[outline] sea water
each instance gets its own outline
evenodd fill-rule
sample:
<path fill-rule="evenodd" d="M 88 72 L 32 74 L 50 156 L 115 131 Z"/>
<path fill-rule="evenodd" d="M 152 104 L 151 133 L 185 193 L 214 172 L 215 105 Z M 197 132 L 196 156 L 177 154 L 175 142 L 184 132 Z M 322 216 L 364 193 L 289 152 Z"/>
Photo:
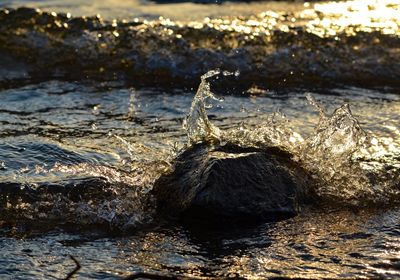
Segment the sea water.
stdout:
<path fill-rule="evenodd" d="M 95 1 L 89 10 L 87 2 L 25 1 L 6 1 L 0 15 L 0 274 L 3 279 L 65 278 L 76 266 L 69 256 L 73 256 L 82 264 L 77 277 L 84 279 L 115 279 L 139 272 L 160 276 L 197 278 L 220 277 L 264 278 L 269 277 L 339 278 L 398 278 L 400 274 L 399 182 L 400 168 L 399 20 L 400 5 L 395 1 L 362 1 L 306 3 L 269 2 L 208 4 L 139 2 L 125 3 L 113 1 L 107 6 Z M 298 216 L 284 221 L 228 230 L 187 227 L 179 224 L 155 224 L 154 202 L 149 193 L 155 180 L 170 169 L 176 156 L 189 145 L 200 141 L 204 141 L 262 147 L 275 146 L 286 150 L 315 177 L 318 201 L 304 208 Z M 23 5 L 41 9 L 15 8 Z"/>

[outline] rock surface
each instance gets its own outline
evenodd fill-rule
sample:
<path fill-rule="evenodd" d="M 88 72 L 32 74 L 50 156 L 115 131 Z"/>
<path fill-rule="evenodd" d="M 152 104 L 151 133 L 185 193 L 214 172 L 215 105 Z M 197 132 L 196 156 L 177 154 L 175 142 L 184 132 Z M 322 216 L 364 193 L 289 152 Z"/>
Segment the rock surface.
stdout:
<path fill-rule="evenodd" d="M 300 206 L 307 196 L 308 182 L 308 174 L 293 161 L 288 153 L 276 148 L 265 150 L 250 148 L 243 148 L 231 145 L 213 147 L 203 144 L 198 144 L 185 151 L 177 158 L 172 171 L 168 174 L 161 176 L 154 186 L 152 193 L 156 197 L 159 214 L 175 217 L 180 217 L 186 220 L 215 221 L 272 221 L 293 216 L 298 213 Z"/>

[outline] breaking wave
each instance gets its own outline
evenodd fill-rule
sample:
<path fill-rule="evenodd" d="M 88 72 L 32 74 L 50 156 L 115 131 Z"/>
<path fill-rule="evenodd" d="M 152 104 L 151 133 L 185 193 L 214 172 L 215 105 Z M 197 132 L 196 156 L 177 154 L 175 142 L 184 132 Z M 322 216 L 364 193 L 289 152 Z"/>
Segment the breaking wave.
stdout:
<path fill-rule="evenodd" d="M 22 80 L 74 79 L 116 80 L 145 85 L 195 86 L 198 77 L 211 69 L 222 68 L 233 72 L 240 69 L 241 78 L 225 79 L 238 87 L 248 88 L 252 83 L 264 87 L 296 85 L 309 86 L 343 83 L 367 86 L 400 86 L 399 18 L 400 6 L 397 1 L 351 1 L 338 5 L 333 2 L 316 4 L 296 12 L 267 12 L 247 17 L 205 19 L 201 21 L 181 22 L 162 18 L 151 21 L 137 19 L 106 21 L 99 16 L 89 17 L 73 17 L 69 14 L 58 14 L 28 8 L 4 9 L 0 11 L 0 61 L 3 66 L 0 75 L 1 86 L 5 87 Z"/>

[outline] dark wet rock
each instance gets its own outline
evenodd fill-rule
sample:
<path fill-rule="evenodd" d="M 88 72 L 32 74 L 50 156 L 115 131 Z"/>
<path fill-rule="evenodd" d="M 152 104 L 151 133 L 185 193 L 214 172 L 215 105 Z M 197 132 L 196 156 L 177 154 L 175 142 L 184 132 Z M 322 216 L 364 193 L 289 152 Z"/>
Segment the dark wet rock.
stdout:
<path fill-rule="evenodd" d="M 159 214 L 174 217 L 180 216 L 186 220 L 206 221 L 219 221 L 223 220 L 243 222 L 252 221 L 272 221 L 296 215 L 306 200 L 308 189 L 308 175 L 291 158 L 290 154 L 278 149 L 261 150 L 257 149 L 247 149 L 229 145 L 212 147 L 200 143 L 190 148 L 178 157 L 173 167 L 173 171 L 163 176 L 156 182 L 152 192 L 157 200 L 157 206 Z"/>

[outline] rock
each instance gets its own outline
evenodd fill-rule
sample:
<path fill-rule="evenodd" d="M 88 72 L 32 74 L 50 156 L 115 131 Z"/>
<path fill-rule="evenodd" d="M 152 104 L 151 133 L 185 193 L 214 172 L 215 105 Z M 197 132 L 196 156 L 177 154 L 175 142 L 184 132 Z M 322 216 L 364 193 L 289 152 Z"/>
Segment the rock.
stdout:
<path fill-rule="evenodd" d="M 277 148 L 272 148 L 265 150 L 254 148 L 243 148 L 233 145 L 218 146 L 214 147 L 204 144 L 198 144 L 190 148 L 177 157 L 171 172 L 160 177 L 156 182 L 152 191 L 157 200 L 157 210 L 161 215 L 199 221 L 235 221 L 239 222 L 264 221 L 273 221 L 293 216 L 297 214 L 307 195 L 307 184 L 309 176 L 297 163 L 292 160 L 290 154 Z"/>

